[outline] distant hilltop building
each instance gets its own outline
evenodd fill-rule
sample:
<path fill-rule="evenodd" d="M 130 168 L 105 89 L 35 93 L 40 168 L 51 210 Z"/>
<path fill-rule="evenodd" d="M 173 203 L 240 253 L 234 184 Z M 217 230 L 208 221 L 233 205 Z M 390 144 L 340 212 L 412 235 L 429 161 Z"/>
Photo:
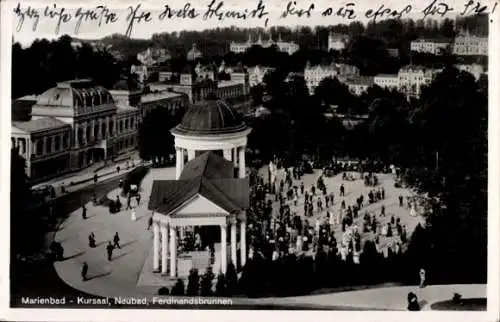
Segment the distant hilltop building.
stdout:
<path fill-rule="evenodd" d="M 299 50 L 299 45 L 294 42 L 285 42 L 281 40 L 281 35 L 278 36 L 278 41 L 274 41 L 271 34 L 269 35 L 269 39 L 264 41 L 262 40 L 262 36 L 259 34 L 257 41 L 252 41 L 251 35 L 248 36 L 247 42 L 234 42 L 234 41 L 230 43 L 230 51 L 236 53 L 242 53 L 244 52 L 253 46 L 260 46 L 264 48 L 268 48 L 272 46 L 276 46 L 279 51 L 289 53 L 287 54 L 291 55 Z"/>
<path fill-rule="evenodd" d="M 147 81 L 149 76 L 148 71 L 148 69 L 146 65 L 132 65 L 130 71 L 131 74 L 133 74 L 137 75 L 137 78 L 140 84 L 145 84 Z"/>
<path fill-rule="evenodd" d="M 202 55 L 201 51 L 198 50 L 196 44 L 193 44 L 191 49 L 188 51 L 187 56 L 187 60 L 190 61 L 194 61 L 197 59 L 202 57 Z"/>
<path fill-rule="evenodd" d="M 167 49 L 165 48 L 149 48 L 137 54 L 137 60 L 141 62 L 142 64 L 147 66 L 151 66 L 158 63 L 162 63 L 170 59 L 171 59 L 171 57 Z"/>
<path fill-rule="evenodd" d="M 460 70 L 463 71 L 467 72 L 473 75 L 477 82 L 481 76 L 481 75 L 485 74 L 485 71 L 482 65 L 476 64 L 456 64 L 455 67 Z"/>
<path fill-rule="evenodd" d="M 348 36 L 341 34 L 333 33 L 333 32 L 329 34 L 328 39 L 328 50 L 333 50 L 340 51 L 344 50 L 347 46 L 350 39 Z"/>
<path fill-rule="evenodd" d="M 344 64 L 333 63 L 329 65 L 319 65 L 311 66 L 311 63 L 308 61 L 304 70 L 304 78 L 310 94 L 313 95 L 315 89 L 323 79 L 336 77 L 343 78 L 350 78 L 354 77 L 359 76 L 359 70 L 356 66 Z"/>
<path fill-rule="evenodd" d="M 448 38 L 422 38 L 411 42 L 410 47 L 411 51 L 422 53 L 427 53 L 437 55 L 444 53 L 448 48 L 452 44 L 453 40 Z"/>
<path fill-rule="evenodd" d="M 350 91 L 354 94 L 359 96 L 360 95 L 367 91 L 369 87 L 371 87 L 374 83 L 374 77 L 370 76 L 356 76 L 354 77 L 350 77 L 346 79 L 345 83 L 348 87 Z"/>
<path fill-rule="evenodd" d="M 453 44 L 453 55 L 472 56 L 472 55 L 479 56 L 488 56 L 488 37 L 484 37 L 472 35 L 469 31 L 463 30 L 455 37 Z"/>
<path fill-rule="evenodd" d="M 261 84 L 264 82 L 264 78 L 267 73 L 273 71 L 274 69 L 275 68 L 266 67 L 258 65 L 257 66 L 249 68 L 248 71 L 249 79 L 249 83 L 250 87 L 253 87 Z"/>
<path fill-rule="evenodd" d="M 409 97 L 419 97 L 423 86 L 429 85 L 434 78 L 441 70 L 437 69 L 429 69 L 421 66 L 409 65 L 401 68 L 397 74 L 379 74 L 374 77 L 374 84 L 386 89 L 396 89 L 402 92 Z"/>

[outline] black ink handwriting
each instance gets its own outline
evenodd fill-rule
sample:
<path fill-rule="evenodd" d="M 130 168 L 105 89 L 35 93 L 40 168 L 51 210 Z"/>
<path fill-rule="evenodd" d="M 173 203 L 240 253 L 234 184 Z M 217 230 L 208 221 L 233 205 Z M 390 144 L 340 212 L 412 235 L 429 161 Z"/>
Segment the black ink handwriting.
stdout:
<path fill-rule="evenodd" d="M 297 2 L 295 1 L 289 1 L 287 5 L 286 9 L 281 15 L 282 19 L 290 15 L 291 16 L 295 16 L 300 17 L 304 16 L 308 18 L 311 17 L 311 13 L 315 6 L 314 4 L 310 4 L 307 10 L 305 9 L 297 9 Z"/>
<path fill-rule="evenodd" d="M 45 17 L 48 17 L 52 19 L 57 19 L 57 21 L 55 31 L 55 35 L 59 35 L 60 28 L 62 23 L 67 23 L 71 20 L 72 16 L 71 14 L 67 12 L 65 8 L 63 7 L 58 8 L 56 4 L 53 4 L 52 8 L 49 6 L 45 7 L 44 14 Z"/>
<path fill-rule="evenodd" d="M 437 0 L 432 0 L 432 2 L 422 11 L 424 14 L 424 18 L 426 18 L 429 16 L 439 15 L 443 17 L 444 16 L 450 11 L 451 11 L 455 10 L 447 4 L 443 2 L 439 2 L 439 4 Z"/>
<path fill-rule="evenodd" d="M 102 23 L 108 24 L 118 22 L 118 17 L 116 13 L 112 12 L 105 6 L 100 5 L 93 9 L 87 9 L 79 8 L 76 10 L 75 17 L 76 21 L 75 28 L 75 34 L 78 34 L 81 26 L 82 22 L 86 22 L 88 21 L 93 22 L 97 21 L 98 26 L 101 27 Z"/>
<path fill-rule="evenodd" d="M 26 8 L 21 8 L 21 6 L 19 2 L 15 8 L 14 7 L 14 12 L 18 18 L 18 22 L 16 28 L 16 32 L 20 32 L 21 31 L 26 18 L 33 19 L 33 23 L 32 30 L 36 31 L 40 19 L 40 15 L 39 13 L 36 9 L 29 6 Z"/>
<path fill-rule="evenodd" d="M 475 14 L 478 15 L 484 13 L 487 9 L 488 8 L 486 5 L 482 5 L 479 1 L 477 3 L 473 0 L 469 0 L 464 6 L 464 10 L 459 14 L 462 16 L 467 15 L 471 15 Z M 493 14 L 493 9 L 492 12 Z"/>
<path fill-rule="evenodd" d="M 128 24 L 127 29 L 125 35 L 128 37 L 130 37 L 132 33 L 133 29 L 135 23 L 149 22 L 153 19 L 152 18 L 151 12 L 147 11 L 144 11 L 140 10 L 142 4 L 138 4 L 135 8 L 131 6 L 130 5 L 128 9 L 129 13 L 127 16 L 127 20 Z"/>
<path fill-rule="evenodd" d="M 203 20 L 209 20 L 207 19 L 215 18 L 221 21 L 226 18 L 235 19 L 246 20 L 250 18 L 256 18 L 261 19 L 267 16 L 270 12 L 267 12 L 262 0 L 260 0 L 256 8 L 251 10 L 245 9 L 237 11 L 237 10 L 223 10 L 224 3 L 225 2 L 221 1 L 212 0 L 203 16 Z M 267 26 L 268 19 L 266 19 L 266 24 Z"/>
<path fill-rule="evenodd" d="M 189 19 L 193 19 L 199 16 L 199 14 L 196 10 L 195 8 L 191 7 L 191 5 L 189 2 L 185 4 L 183 8 L 179 9 L 173 9 L 168 5 L 164 5 L 164 10 L 160 13 L 159 18 L 159 20 L 164 20 L 165 18 L 170 19 L 175 17 L 184 19 L 189 18 Z"/>
<path fill-rule="evenodd" d="M 400 11 L 391 9 L 389 8 L 385 8 L 383 4 L 375 11 L 372 9 L 370 9 L 365 12 L 365 16 L 370 19 L 371 19 L 375 22 L 377 19 L 390 17 L 391 18 L 401 19 L 402 18 L 404 14 L 408 14 L 412 11 L 412 7 L 411 5 L 407 5 L 401 10 Z"/>

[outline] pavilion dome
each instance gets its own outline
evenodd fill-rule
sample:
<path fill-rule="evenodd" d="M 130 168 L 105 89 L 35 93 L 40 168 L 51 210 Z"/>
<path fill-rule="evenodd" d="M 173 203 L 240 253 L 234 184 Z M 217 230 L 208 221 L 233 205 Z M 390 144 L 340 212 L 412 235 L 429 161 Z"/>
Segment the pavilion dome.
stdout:
<path fill-rule="evenodd" d="M 217 99 L 214 95 L 210 95 L 207 99 L 191 105 L 186 112 L 180 124 L 175 127 L 171 132 L 175 134 L 188 135 L 207 135 L 228 134 L 240 132 L 246 130 L 247 127 L 237 112 L 232 108 L 230 104 L 223 100 Z"/>

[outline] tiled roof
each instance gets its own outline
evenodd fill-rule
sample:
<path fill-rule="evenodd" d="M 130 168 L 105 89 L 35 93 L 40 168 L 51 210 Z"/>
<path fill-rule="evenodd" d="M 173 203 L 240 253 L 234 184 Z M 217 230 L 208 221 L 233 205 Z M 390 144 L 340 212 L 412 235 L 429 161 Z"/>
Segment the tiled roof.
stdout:
<path fill-rule="evenodd" d="M 70 125 L 64 122 L 54 118 L 48 117 L 24 122 L 13 122 L 12 125 L 17 128 L 21 130 L 29 133 L 43 131 L 61 127 L 70 126 Z"/>
<path fill-rule="evenodd" d="M 234 172 L 232 163 L 211 152 L 207 152 L 188 163 L 184 169 L 179 180 L 154 180 L 148 208 L 164 214 L 170 214 L 176 209 L 198 194 L 213 202 L 228 212 L 233 212 L 242 210 L 249 206 L 249 183 L 248 179 L 236 179 L 233 174 Z"/>

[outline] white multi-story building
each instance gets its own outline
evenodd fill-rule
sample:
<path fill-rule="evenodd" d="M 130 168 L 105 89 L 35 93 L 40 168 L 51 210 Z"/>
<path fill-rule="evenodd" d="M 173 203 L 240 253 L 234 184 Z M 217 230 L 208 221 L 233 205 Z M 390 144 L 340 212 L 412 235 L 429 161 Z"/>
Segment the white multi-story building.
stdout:
<path fill-rule="evenodd" d="M 391 89 L 395 89 L 399 88 L 399 79 L 398 74 L 379 74 L 374 77 L 374 84 L 379 86 L 383 88 Z"/>
<path fill-rule="evenodd" d="M 481 75 L 485 74 L 485 72 L 483 66 L 478 64 L 456 64 L 455 67 L 460 70 L 463 71 L 465 71 L 473 75 L 477 81 L 481 76 Z"/>
<path fill-rule="evenodd" d="M 315 89 L 320 83 L 323 79 L 331 77 L 331 78 L 339 76 L 339 79 L 343 78 L 347 78 L 359 76 L 359 69 L 355 66 L 344 64 L 337 64 L 333 63 L 329 65 L 320 65 L 312 66 L 308 61 L 304 70 L 304 79 L 308 88 L 310 95 L 313 95 Z"/>
<path fill-rule="evenodd" d="M 374 83 L 374 77 L 370 76 L 358 76 L 356 77 L 350 77 L 346 79 L 345 83 L 348 87 L 350 91 L 354 94 L 359 96 L 360 95 L 367 91 L 369 87 L 371 87 Z"/>
<path fill-rule="evenodd" d="M 187 52 L 187 60 L 189 61 L 193 61 L 197 59 L 202 57 L 202 54 L 200 50 L 198 50 L 196 44 L 193 44 L 191 49 Z"/>
<path fill-rule="evenodd" d="M 455 39 L 453 43 L 453 55 L 461 55 L 465 56 L 472 55 L 484 56 L 488 56 L 488 37 L 481 37 L 472 35 L 467 31 L 462 31 Z"/>
<path fill-rule="evenodd" d="M 407 96 L 416 97 L 420 96 L 422 87 L 426 85 L 430 84 L 434 77 L 440 70 L 427 69 L 420 66 L 410 65 L 401 68 L 398 74 L 398 84 L 399 90 L 406 94 Z"/>
<path fill-rule="evenodd" d="M 440 55 L 451 45 L 452 41 L 448 39 L 426 38 L 422 38 L 411 42 L 410 49 L 415 52 L 423 53 L 427 53 L 436 55 Z"/>
<path fill-rule="evenodd" d="M 234 41 L 230 43 L 230 51 L 236 53 L 242 53 L 251 47 L 255 45 L 260 46 L 266 48 L 270 47 L 274 45 L 278 48 L 279 51 L 289 53 L 287 54 L 291 55 L 299 50 L 299 45 L 294 42 L 283 42 L 280 35 L 277 42 L 272 39 L 272 35 L 269 35 L 269 39 L 267 41 L 263 41 L 261 35 L 259 34 L 257 41 L 252 41 L 250 34 L 247 42 L 238 43 L 240 42 L 234 42 Z"/>
<path fill-rule="evenodd" d="M 131 68 L 130 72 L 131 74 L 135 74 L 137 75 L 137 79 L 140 84 L 145 84 L 149 76 L 147 67 L 145 66 L 147 65 L 132 65 Z"/>
<path fill-rule="evenodd" d="M 349 37 L 345 35 L 333 33 L 330 33 L 328 37 L 328 50 L 333 50 L 340 51 L 345 49 L 346 48 L 349 41 Z"/>
<path fill-rule="evenodd" d="M 251 88 L 252 87 L 263 83 L 264 77 L 267 73 L 273 71 L 274 69 L 275 68 L 266 67 L 258 65 L 257 66 L 249 68 L 248 69 L 249 84 Z"/>
<path fill-rule="evenodd" d="M 137 60 L 141 62 L 143 65 L 150 66 L 160 62 L 164 62 L 170 59 L 171 57 L 166 48 L 147 48 L 146 50 L 141 52 L 137 54 Z"/>

